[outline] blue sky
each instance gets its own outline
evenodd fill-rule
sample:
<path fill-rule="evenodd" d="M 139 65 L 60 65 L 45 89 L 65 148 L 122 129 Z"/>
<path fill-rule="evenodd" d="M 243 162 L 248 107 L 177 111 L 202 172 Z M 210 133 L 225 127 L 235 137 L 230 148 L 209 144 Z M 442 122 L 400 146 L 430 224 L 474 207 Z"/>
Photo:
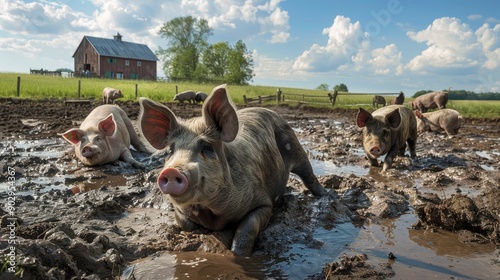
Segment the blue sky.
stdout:
<path fill-rule="evenodd" d="M 326 0 L 180 0 L 157 1 L 101 0 L 29 1 L 0 0 L 0 72 L 13 72 L 28 73 L 30 68 L 41 69 L 73 68 L 73 54 L 84 35 L 111 38 L 119 31 L 125 41 L 147 44 L 155 52 L 159 46 L 166 47 L 167 42 L 157 34 L 161 26 L 173 18 L 190 15 L 207 19 L 215 34 L 208 39 L 210 43 L 225 41 L 232 45 L 241 39 L 253 56 L 255 76 L 250 84 L 313 89 L 322 84 L 334 85 L 344 83 L 353 92 L 386 93 L 403 91 L 409 96 L 420 90 L 464 89 L 479 92 L 500 91 L 500 1 L 438 1 L 396 0 L 370 1 Z M 159 62 L 158 76 L 164 76 Z"/>

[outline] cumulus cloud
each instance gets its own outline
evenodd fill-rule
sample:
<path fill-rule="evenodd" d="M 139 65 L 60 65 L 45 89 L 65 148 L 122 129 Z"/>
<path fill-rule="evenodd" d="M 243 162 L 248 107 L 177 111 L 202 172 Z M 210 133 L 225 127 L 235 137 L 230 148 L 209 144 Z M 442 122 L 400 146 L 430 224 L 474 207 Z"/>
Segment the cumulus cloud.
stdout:
<path fill-rule="evenodd" d="M 283 43 L 289 41 L 290 37 L 289 28 L 290 30 L 288 12 L 280 8 L 279 5 L 282 0 L 272 0 L 268 1 L 262 0 L 218 0 L 214 1 L 208 0 L 182 0 L 180 6 L 183 11 L 187 14 L 206 19 L 211 27 L 218 30 L 234 30 L 238 29 L 241 35 L 249 37 L 256 36 L 252 33 L 256 30 L 260 35 L 269 36 L 268 42 L 273 43 Z M 250 32 L 245 34 L 246 30 Z"/>
<path fill-rule="evenodd" d="M 406 69 L 418 74 L 433 73 L 444 73 L 452 71 L 468 71 L 480 67 L 482 56 L 481 47 L 474 33 L 467 24 L 463 23 L 457 18 L 444 17 L 435 20 L 424 30 L 417 32 L 407 32 L 408 36 L 415 41 L 420 43 L 425 42 L 428 47 L 421 54 L 416 56 L 406 65 Z"/>
<path fill-rule="evenodd" d="M 355 60 L 360 58 L 370 45 L 369 34 L 363 31 L 360 22 L 351 23 L 350 18 L 339 15 L 335 17 L 332 26 L 323 30 L 322 34 L 328 36 L 328 40 L 326 45 L 313 44 L 309 49 L 305 51 L 298 57 L 293 66 L 293 69 L 316 72 L 333 71 L 346 64 L 351 63 Z"/>
<path fill-rule="evenodd" d="M 475 32 L 478 42 L 482 45 L 483 51 L 487 59 L 484 64 L 482 68 L 489 69 L 494 69 L 499 68 L 500 64 L 500 24 L 496 24 L 492 29 L 489 24 L 485 23 Z"/>
<path fill-rule="evenodd" d="M 71 26 L 71 22 L 77 18 L 84 16 L 82 13 L 73 11 L 70 7 L 64 4 L 49 2 L 40 3 L 36 2 L 26 3 L 23 1 L 13 1 L 5 0 L 0 2 L 3 10 L 0 16 L 0 28 L 5 31 L 15 35 L 19 34 L 22 35 L 38 35 L 40 36 L 58 34 L 69 31 Z"/>
<path fill-rule="evenodd" d="M 380 74 L 384 75 L 391 74 L 400 74 L 396 71 L 401 64 L 402 54 L 394 43 L 381 48 L 378 48 L 371 51 L 371 56 L 372 58 L 368 60 L 368 64 L 372 66 L 375 74 Z"/>

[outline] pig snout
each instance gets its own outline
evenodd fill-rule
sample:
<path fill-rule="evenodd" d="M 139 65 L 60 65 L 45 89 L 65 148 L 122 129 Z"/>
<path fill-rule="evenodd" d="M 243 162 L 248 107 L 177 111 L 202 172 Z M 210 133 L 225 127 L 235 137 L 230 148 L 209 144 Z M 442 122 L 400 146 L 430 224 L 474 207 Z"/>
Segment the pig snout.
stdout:
<path fill-rule="evenodd" d="M 372 146 L 369 151 L 371 155 L 372 155 L 377 158 L 381 156 L 382 154 L 382 149 L 378 146 Z"/>
<path fill-rule="evenodd" d="M 178 169 L 174 168 L 165 168 L 160 174 L 158 178 L 158 185 L 161 191 L 166 194 L 175 194 L 179 195 L 185 192 L 188 186 L 189 182 L 185 175 L 181 173 Z"/>
<path fill-rule="evenodd" d="M 85 148 L 84 146 L 81 152 L 82 156 L 86 158 L 92 157 L 95 153 L 95 149 L 89 146 L 85 146 Z"/>

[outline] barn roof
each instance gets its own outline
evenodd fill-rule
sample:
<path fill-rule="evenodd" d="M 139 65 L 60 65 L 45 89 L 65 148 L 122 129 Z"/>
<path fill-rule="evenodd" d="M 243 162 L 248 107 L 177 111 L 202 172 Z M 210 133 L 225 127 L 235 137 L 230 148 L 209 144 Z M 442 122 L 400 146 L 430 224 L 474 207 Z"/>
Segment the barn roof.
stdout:
<path fill-rule="evenodd" d="M 151 51 L 147 45 L 123 41 L 121 39 L 121 35 L 117 38 L 115 35 L 115 39 L 111 39 L 88 36 L 84 36 L 84 41 L 86 38 L 95 49 L 99 55 L 112 57 L 127 58 L 132 59 L 154 61 L 159 61 L 155 54 Z"/>

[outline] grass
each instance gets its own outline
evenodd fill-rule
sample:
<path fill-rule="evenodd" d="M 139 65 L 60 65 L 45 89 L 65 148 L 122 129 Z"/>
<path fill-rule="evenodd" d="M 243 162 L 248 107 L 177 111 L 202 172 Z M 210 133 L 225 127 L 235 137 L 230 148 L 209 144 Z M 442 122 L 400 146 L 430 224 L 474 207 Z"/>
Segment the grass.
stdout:
<path fill-rule="evenodd" d="M 160 81 L 124 80 L 88 78 L 56 77 L 14 73 L 0 73 L 0 97 L 17 97 L 17 81 L 20 76 L 20 98 L 42 99 L 47 98 L 78 98 L 78 87 L 80 82 L 80 98 L 101 98 L 102 89 L 107 86 L 116 88 L 121 90 L 126 100 L 136 100 L 136 86 L 137 88 L 137 97 L 145 96 L 160 102 L 168 102 L 173 100 L 177 88 L 179 93 L 185 90 L 203 91 L 209 94 L 217 84 L 175 83 L 168 83 Z M 447 107 L 458 110 L 464 117 L 483 118 L 500 117 L 500 101 L 450 100 Z M 300 101 L 307 101 L 309 106 L 325 108 L 333 108 L 328 102 L 327 91 L 280 87 L 286 100 L 293 100 L 285 102 L 295 106 Z M 252 97 L 276 94 L 276 87 L 264 86 L 248 86 L 228 85 L 228 89 L 234 102 L 238 104 L 243 104 L 243 96 Z M 371 110 L 374 93 L 358 94 L 340 93 L 334 108 L 356 109 L 360 107 Z M 385 95 L 387 102 L 397 95 Z M 405 103 L 414 99 L 405 97 Z M 406 93 L 407 96 L 413 93 Z"/>

